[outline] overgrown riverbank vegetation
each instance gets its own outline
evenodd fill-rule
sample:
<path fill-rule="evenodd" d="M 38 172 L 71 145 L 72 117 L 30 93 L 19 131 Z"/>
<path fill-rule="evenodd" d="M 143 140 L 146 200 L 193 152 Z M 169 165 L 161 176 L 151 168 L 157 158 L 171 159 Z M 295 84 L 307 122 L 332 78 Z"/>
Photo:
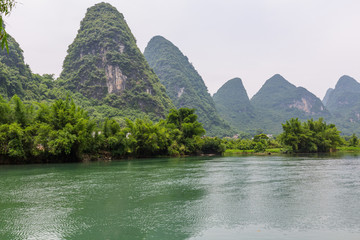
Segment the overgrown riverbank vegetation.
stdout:
<path fill-rule="evenodd" d="M 282 124 L 283 132 L 276 137 L 268 137 L 268 135 L 262 134 L 256 135 L 250 139 L 233 139 L 229 138 L 223 140 L 227 149 L 225 153 L 264 153 L 306 153 L 329 152 L 338 150 L 352 152 L 360 152 L 359 141 L 358 137 L 354 134 L 351 136 L 340 136 L 340 131 L 337 130 L 335 124 L 327 124 L 321 117 L 317 120 L 310 119 L 304 122 L 299 121 L 297 118 L 293 118 Z"/>
<path fill-rule="evenodd" d="M 140 157 L 196 154 L 201 153 L 220 153 L 226 150 L 220 138 L 203 137 L 205 131 L 202 124 L 198 122 L 194 109 L 182 108 L 178 110 L 172 108 L 166 119 L 154 123 L 147 119 L 143 119 L 116 121 L 112 119 L 106 119 L 102 121 L 96 121 L 90 118 L 84 110 L 79 107 L 69 98 L 57 100 L 53 104 L 37 103 L 30 103 L 24 104 L 16 94 L 9 102 L 0 97 L 0 154 L 2 162 L 12 163 L 23 162 L 80 161 L 85 154 L 93 157 L 102 156 L 107 156 L 120 158 L 127 157 Z"/>
<path fill-rule="evenodd" d="M 283 125 L 283 133 L 276 137 L 269 136 L 263 133 L 253 136 L 245 135 L 241 138 L 236 139 L 228 137 L 222 139 L 215 137 L 206 137 L 204 128 L 197 120 L 195 109 L 182 108 L 178 109 L 172 109 L 165 119 L 154 123 L 148 119 L 137 119 L 133 121 L 128 119 L 111 119 L 97 120 L 91 119 L 83 109 L 75 105 L 71 98 L 57 100 L 50 104 L 33 102 L 24 104 L 16 94 L 9 102 L 0 97 L 0 158 L 2 163 L 15 163 L 80 161 L 86 157 L 91 159 L 166 156 L 176 156 L 198 154 L 220 154 L 226 151 L 230 153 L 257 153 L 268 152 L 272 153 L 291 152 L 297 153 L 314 152 L 328 152 L 341 146 L 344 151 L 357 151 L 359 144 L 359 139 L 354 135 L 347 137 L 341 137 L 334 124 L 327 124 L 321 119 L 301 122 L 297 119 L 291 119 Z"/>

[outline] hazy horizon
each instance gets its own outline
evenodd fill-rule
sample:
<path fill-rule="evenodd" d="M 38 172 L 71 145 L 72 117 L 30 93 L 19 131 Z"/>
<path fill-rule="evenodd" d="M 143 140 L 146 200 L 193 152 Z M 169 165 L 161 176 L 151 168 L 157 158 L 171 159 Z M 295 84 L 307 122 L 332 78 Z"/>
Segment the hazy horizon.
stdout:
<path fill-rule="evenodd" d="M 161 35 L 176 45 L 189 59 L 202 77 L 211 94 L 215 93 L 226 81 L 236 77 L 241 78 L 249 96 L 253 96 L 269 78 L 276 74 L 280 74 L 294 85 L 304 87 L 322 100 L 328 88 L 333 88 L 341 75 L 348 75 L 358 80 L 360 79 L 360 44 L 360 33 L 357 29 L 357 24 L 360 20 L 360 1 L 350 0 L 341 1 L 321 0 L 315 1 L 305 0 L 300 2 L 280 0 L 238 1 L 234 0 L 214 1 L 199 0 L 195 1 L 185 0 L 181 1 L 149 0 L 118 1 L 110 0 L 108 2 L 118 9 L 124 16 L 137 41 L 139 48 L 143 52 L 149 40 L 156 35 Z M 68 46 L 73 42 L 87 9 L 100 1 L 88 0 L 77 1 L 63 0 L 44 1 L 40 0 L 29 0 L 17 4 L 10 16 L 5 18 L 8 33 L 14 37 L 24 51 L 25 61 L 31 68 L 34 73 L 59 75 L 62 69 L 62 65 Z"/>

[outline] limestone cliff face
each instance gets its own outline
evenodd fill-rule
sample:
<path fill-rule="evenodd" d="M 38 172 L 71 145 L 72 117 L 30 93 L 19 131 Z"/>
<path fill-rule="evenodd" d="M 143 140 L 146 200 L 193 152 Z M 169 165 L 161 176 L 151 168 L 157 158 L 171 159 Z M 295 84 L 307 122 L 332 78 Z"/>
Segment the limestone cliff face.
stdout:
<path fill-rule="evenodd" d="M 310 116 L 312 115 L 323 114 L 327 115 L 327 111 L 324 106 L 318 98 L 314 95 L 306 90 L 306 89 L 300 87 L 295 90 L 294 98 L 292 103 L 287 106 L 290 108 L 294 108 L 304 112 L 305 114 Z"/>
<path fill-rule="evenodd" d="M 128 77 L 123 74 L 118 66 L 106 65 L 105 70 L 106 80 L 108 93 L 117 93 L 117 94 L 121 93 L 122 90 L 125 89 L 125 85 L 127 78 Z"/>
<path fill-rule="evenodd" d="M 303 87 L 296 87 L 280 75 L 276 74 L 268 80 L 265 83 L 259 91 L 253 97 L 250 102 L 255 109 L 258 116 L 261 116 L 261 120 L 258 122 L 258 126 L 273 133 L 281 133 L 281 123 L 282 123 L 291 118 L 298 118 L 303 120 L 311 118 L 315 119 L 321 117 L 327 119 L 331 116 L 329 112 L 322 103 L 320 99 Z"/>
<path fill-rule="evenodd" d="M 100 3 L 88 9 L 84 19 L 81 21 L 80 28 L 74 41 L 69 47 L 68 52 L 63 64 L 63 70 L 60 77 L 65 80 L 65 87 L 75 92 L 79 92 L 89 98 L 93 98 L 103 102 L 106 98 L 106 104 L 123 109 L 133 109 L 163 117 L 167 114 L 169 109 L 173 107 L 170 99 L 166 94 L 165 88 L 160 82 L 157 76 L 150 68 L 144 57 L 136 45 L 136 41 L 122 15 L 117 9 L 106 3 Z"/>

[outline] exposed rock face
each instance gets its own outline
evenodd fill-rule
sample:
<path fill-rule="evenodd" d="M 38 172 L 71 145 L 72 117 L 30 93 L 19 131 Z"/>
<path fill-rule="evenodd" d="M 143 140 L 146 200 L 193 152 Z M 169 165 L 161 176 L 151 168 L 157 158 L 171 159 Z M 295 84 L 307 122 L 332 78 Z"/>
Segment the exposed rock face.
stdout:
<path fill-rule="evenodd" d="M 289 105 L 289 108 L 295 108 L 304 112 L 308 114 L 309 115 L 315 115 L 325 110 L 324 106 L 320 105 L 320 109 L 317 109 L 317 111 L 312 111 L 314 110 L 313 105 L 319 104 L 317 100 L 319 99 L 312 98 L 307 96 L 308 97 L 303 97 L 299 100 L 294 100 L 294 103 Z M 319 110 L 321 111 L 318 111 Z"/>
<path fill-rule="evenodd" d="M 280 75 L 278 73 L 264 83 L 262 88 L 255 94 L 251 100 L 251 103 L 256 110 L 257 114 L 262 117 L 259 123 L 260 127 L 273 133 L 277 133 L 281 132 L 281 123 L 282 123 L 291 118 L 307 119 L 312 118 L 318 118 L 320 117 L 329 118 L 330 114 L 324 106 L 319 98 L 302 87 L 297 87 L 290 83 Z"/>
<path fill-rule="evenodd" d="M 125 85 L 127 77 L 128 76 L 123 75 L 119 67 L 117 66 L 107 65 L 105 68 L 105 70 L 108 93 L 120 93 L 124 88 L 125 90 Z"/>
<path fill-rule="evenodd" d="M 94 98 L 100 101 L 108 97 L 109 94 L 118 96 L 109 98 L 107 103 L 114 107 L 121 108 L 138 110 L 148 113 L 154 113 L 158 116 L 165 116 L 173 105 L 166 94 L 164 86 L 160 82 L 158 78 L 150 68 L 144 57 L 136 45 L 136 41 L 124 19 L 123 15 L 108 3 L 100 3 L 88 9 L 84 19 L 81 22 L 80 28 L 74 42 L 69 46 L 68 53 L 64 61 L 61 78 L 66 80 L 66 87 L 73 91 L 77 91 L 89 98 Z"/>
<path fill-rule="evenodd" d="M 329 89 L 323 101 L 325 105 L 333 115 L 332 122 L 334 122 L 342 132 L 344 134 L 351 135 L 349 134 L 355 133 L 360 134 L 360 84 L 355 79 L 348 76 L 342 76 L 338 81 L 334 89 Z"/>
<path fill-rule="evenodd" d="M 360 102 L 360 83 L 358 83 L 355 79 L 348 76 L 342 76 L 337 83 L 335 87 L 336 88 L 332 90 L 328 89 L 329 94 L 327 93 L 324 99 L 327 98 L 326 101 L 326 107 L 331 111 L 335 111 L 341 110 L 341 108 L 353 107 L 354 106 L 358 105 Z"/>
<path fill-rule="evenodd" d="M 292 108 L 296 108 L 305 112 L 309 114 L 313 113 L 311 111 L 312 106 L 305 98 L 301 98 L 301 101 L 295 101 L 295 103 L 294 104 L 290 104 L 289 107 Z"/>
<path fill-rule="evenodd" d="M 208 135 L 226 135 L 226 131 L 230 130 L 230 126 L 224 123 L 216 111 L 214 102 L 206 87 L 202 78 L 195 69 L 188 59 L 176 46 L 166 39 L 160 36 L 154 36 L 149 42 L 145 50 L 144 54 L 149 64 L 154 70 L 159 77 L 161 82 L 166 88 L 166 92 L 172 100 L 175 106 L 179 108 L 184 107 L 191 108 L 195 108 L 198 119 L 204 126 Z"/>

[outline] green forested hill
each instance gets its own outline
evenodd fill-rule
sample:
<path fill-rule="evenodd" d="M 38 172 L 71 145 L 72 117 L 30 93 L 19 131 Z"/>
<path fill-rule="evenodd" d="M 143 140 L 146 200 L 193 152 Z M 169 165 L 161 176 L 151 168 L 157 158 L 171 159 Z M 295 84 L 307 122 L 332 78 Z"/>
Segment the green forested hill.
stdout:
<path fill-rule="evenodd" d="M 312 118 L 316 119 L 320 117 L 330 118 L 330 113 L 326 109 L 319 98 L 304 88 L 295 86 L 290 83 L 280 75 L 276 74 L 268 80 L 265 83 L 262 87 L 253 97 L 250 102 L 256 110 L 258 116 L 256 121 L 258 126 L 268 132 L 275 133 L 281 132 L 281 123 L 282 123 L 291 118 L 307 119 Z"/>
<path fill-rule="evenodd" d="M 328 122 L 335 123 L 343 134 L 349 135 L 353 133 L 360 134 L 360 83 L 348 76 L 341 77 L 334 89 L 329 89 L 322 103 L 317 97 L 304 88 L 294 86 L 278 74 L 269 79 L 249 102 L 246 91 L 240 79 L 233 79 L 224 84 L 211 99 L 203 80 L 189 61 L 176 46 L 164 38 L 159 36 L 152 38 L 145 50 L 145 58 L 136 45 L 135 39 L 126 23 L 122 14 L 109 4 L 100 3 L 88 9 L 74 42 L 69 46 L 67 57 L 64 61 L 61 76 L 55 80 L 52 74 L 39 75 L 32 73 L 29 66 L 25 64 L 22 50 L 14 38 L 8 36 L 9 55 L 6 50 L 0 50 L 0 95 L 8 100 L 16 94 L 27 103 L 32 101 L 43 102 L 54 102 L 58 99 L 65 99 L 68 94 L 75 103 L 85 109 L 95 119 L 115 118 L 118 122 L 125 124 L 124 118 L 148 118 L 152 120 L 158 120 L 164 117 L 173 106 L 195 108 L 199 117 L 199 121 L 203 123 L 208 135 L 229 136 L 236 133 L 223 119 L 230 123 L 238 131 L 253 131 L 257 129 L 264 129 L 266 133 L 281 133 L 281 124 L 291 118 L 306 119 L 324 117 Z"/>
<path fill-rule="evenodd" d="M 250 101 L 246 91 L 240 78 L 234 78 L 225 83 L 213 96 L 216 108 L 222 118 L 224 119 L 237 129 L 245 131 L 253 130 L 257 128 L 256 124 L 256 117 L 254 109 L 250 103 Z"/>
<path fill-rule="evenodd" d="M 163 37 L 159 36 L 155 36 L 150 41 L 145 49 L 144 55 L 152 68 L 159 77 L 162 84 L 164 84 L 167 93 L 177 108 L 186 107 L 191 108 L 195 108 L 199 117 L 199 121 L 203 123 L 208 135 L 231 135 L 232 133 L 230 126 L 221 119 L 216 111 L 214 102 L 206 87 L 202 78 L 188 59 L 175 45 Z"/>
<path fill-rule="evenodd" d="M 54 85 L 53 76 L 48 74 L 42 76 L 32 73 L 29 66 L 25 64 L 22 50 L 14 38 L 9 35 L 8 38 L 9 53 L 7 53 L 6 49 L 0 50 L 0 94 L 4 99 L 9 99 L 16 94 L 24 100 L 28 101 L 35 100 L 37 101 L 48 100 L 50 96 L 56 95 L 56 89 L 53 89 Z"/>
<path fill-rule="evenodd" d="M 332 113 L 332 121 L 337 125 L 339 130 L 341 130 L 343 134 L 350 135 L 354 133 L 360 134 L 360 84 L 355 79 L 348 76 L 342 76 L 338 81 L 334 89 L 329 89 L 323 101 L 328 110 Z"/>
<path fill-rule="evenodd" d="M 61 74 L 62 84 L 65 88 L 73 92 L 79 92 L 86 98 L 91 99 L 99 105 L 106 105 L 121 110 L 118 114 L 125 116 L 131 114 L 141 114 L 142 112 L 159 117 L 164 117 L 173 106 L 170 99 L 166 94 L 165 89 L 154 72 L 149 67 L 143 55 L 136 45 L 136 41 L 124 19 L 123 15 L 117 11 L 114 7 L 106 3 L 99 3 L 94 6 L 89 8 L 84 18 L 81 22 L 80 28 L 75 39 L 68 49 L 68 54 L 65 59 L 63 65 L 63 70 Z"/>
<path fill-rule="evenodd" d="M 24 59 L 22 51 L 19 45 L 15 40 L 15 39 L 10 36 L 8 38 L 9 51 L 9 55 L 6 50 L 7 49 L 0 50 L 0 93 L 3 97 L 7 98 L 11 97 L 16 93 L 21 96 L 25 96 L 25 87 L 28 82 L 31 78 L 31 73 L 29 67 L 24 64 Z"/>
<path fill-rule="evenodd" d="M 32 75 L 29 66 L 25 65 L 24 61 L 23 52 L 18 43 L 10 36 L 8 36 L 9 53 L 7 53 L 6 49 L 0 50 L 0 93 L 3 97 L 8 98 L 12 97 L 14 94 L 18 94 L 19 96 L 24 97 L 27 95 L 26 93 L 30 86 L 32 81 Z"/>

